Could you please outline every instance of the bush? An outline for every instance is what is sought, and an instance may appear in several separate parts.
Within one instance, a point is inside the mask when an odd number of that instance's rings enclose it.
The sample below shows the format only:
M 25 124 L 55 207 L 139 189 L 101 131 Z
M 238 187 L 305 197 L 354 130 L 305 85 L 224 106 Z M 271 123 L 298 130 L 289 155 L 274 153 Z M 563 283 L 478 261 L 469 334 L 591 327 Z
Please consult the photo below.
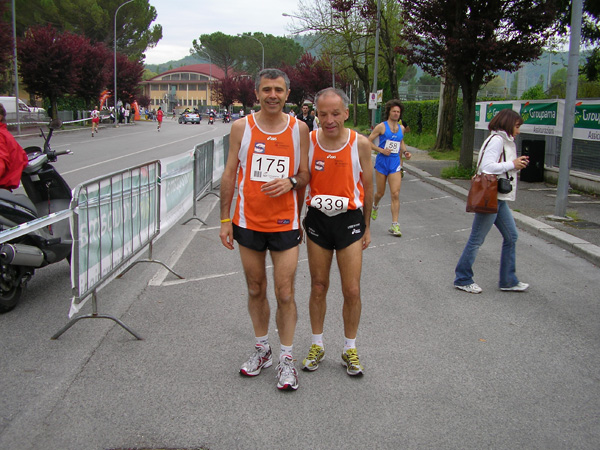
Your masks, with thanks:
M 533 86 L 528 89 L 524 91 L 521 97 L 521 100 L 542 100 L 547 98 L 547 96 L 545 92 L 544 91 L 542 86 L 538 84 L 538 85 Z
M 405 136 L 405 144 L 422 149 L 431 149 L 435 145 L 437 129 L 438 112 L 439 100 L 429 100 L 427 101 L 411 101 L 403 102 L 404 109 L 402 119 L 410 126 L 410 132 Z M 368 136 L 370 133 L 371 113 L 366 104 L 358 104 L 357 126 L 356 129 Z M 455 148 L 459 148 L 462 137 L 462 127 L 463 123 L 462 110 L 462 97 L 457 100 L 457 109 L 454 130 L 454 144 Z M 353 105 L 349 105 L 350 112 L 349 119 L 346 124 L 351 128 L 353 123 Z

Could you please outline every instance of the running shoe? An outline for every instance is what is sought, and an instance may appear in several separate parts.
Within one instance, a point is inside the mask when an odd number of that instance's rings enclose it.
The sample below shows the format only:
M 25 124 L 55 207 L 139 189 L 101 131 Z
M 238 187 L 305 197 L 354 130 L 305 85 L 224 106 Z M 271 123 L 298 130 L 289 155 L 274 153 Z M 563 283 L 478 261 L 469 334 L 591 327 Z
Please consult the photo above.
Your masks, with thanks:
M 307 357 L 303 361 L 302 365 L 303 365 L 302 369 L 309 371 L 315 371 L 319 367 L 319 363 L 323 360 L 325 352 L 324 353 L 324 348 L 316 344 L 312 344 Z
M 241 366 L 240 373 L 246 376 L 255 376 L 259 375 L 262 369 L 270 367 L 272 364 L 272 356 L 271 347 L 267 350 L 264 346 L 256 344 L 255 347 L 255 351 L 253 355 Z
M 459 290 L 467 292 L 470 294 L 481 294 L 482 290 L 477 283 L 472 283 L 464 286 L 459 286 L 455 284 L 454 287 L 457 289 L 461 289 Z
M 393 224 L 389 229 L 388 231 L 393 235 L 399 237 L 403 236 L 402 235 L 400 228 L 398 224 Z
M 342 354 L 342 363 L 347 369 L 348 375 L 354 376 L 359 375 L 363 375 L 364 369 L 360 362 L 358 357 L 356 348 L 346 350 Z
M 461 285 L 455 285 L 455 288 L 462 290 L 466 292 L 474 294 L 478 294 L 482 292 L 482 288 L 478 285 L 476 283 L 472 283 L 472 284 L 460 286 Z
M 296 369 L 294 365 L 294 362 L 291 357 L 287 356 L 280 360 L 277 369 L 277 380 L 278 378 L 277 388 L 281 390 L 296 390 L 298 387 L 298 378 Z
M 376 220 L 378 216 L 378 209 L 373 208 L 371 212 L 371 218 L 372 220 Z
M 505 288 L 501 288 L 502 291 L 507 291 L 522 292 L 526 290 L 529 286 L 529 284 L 521 282 L 520 281 L 517 285 L 510 287 Z

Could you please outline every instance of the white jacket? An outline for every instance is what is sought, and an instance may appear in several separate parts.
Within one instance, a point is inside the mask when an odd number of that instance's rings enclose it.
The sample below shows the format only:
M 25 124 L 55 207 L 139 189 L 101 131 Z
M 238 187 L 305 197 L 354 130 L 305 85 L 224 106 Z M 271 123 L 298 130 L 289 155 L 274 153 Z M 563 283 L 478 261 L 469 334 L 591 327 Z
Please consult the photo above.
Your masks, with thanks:
M 478 156 L 479 173 L 495 174 L 499 177 L 506 177 L 507 172 L 510 179 L 512 177 L 511 183 L 513 188 L 511 192 L 507 194 L 498 194 L 498 200 L 514 201 L 516 197 L 517 183 L 517 171 L 513 162 L 517 157 L 516 145 L 512 136 L 508 136 L 506 132 L 502 131 L 492 131 L 490 135 L 484 142 Z M 503 149 L 506 157 L 502 157 Z M 481 152 L 484 148 L 483 157 Z

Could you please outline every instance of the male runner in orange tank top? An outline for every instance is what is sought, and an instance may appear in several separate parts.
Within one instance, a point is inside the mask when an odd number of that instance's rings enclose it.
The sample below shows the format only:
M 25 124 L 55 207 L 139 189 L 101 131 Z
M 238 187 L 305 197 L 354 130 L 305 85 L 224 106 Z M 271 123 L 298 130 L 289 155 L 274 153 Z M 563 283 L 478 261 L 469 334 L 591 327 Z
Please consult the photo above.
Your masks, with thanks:
M 303 362 L 303 370 L 315 371 L 324 356 L 323 333 L 329 277 L 334 250 L 339 269 L 344 300 L 343 307 L 343 317 L 345 338 L 342 362 L 348 374 L 354 376 L 363 374 L 364 369 L 359 360 L 355 342 L 361 314 L 360 279 L 362 267 L 362 253 L 370 243 L 370 219 L 373 191 L 373 175 L 370 144 L 367 138 L 345 127 L 344 123 L 348 118 L 348 98 L 343 91 L 328 87 L 317 94 L 315 102 L 321 127 L 310 134 L 311 141 L 309 149 L 309 168 L 311 176 L 307 196 L 308 208 L 305 221 L 305 230 L 307 237 L 308 260 L 311 274 L 311 291 L 309 305 L 312 333 L 312 344 L 307 357 Z
M 270 309 L 267 297 L 266 254 L 269 249 L 274 268 L 273 273 L 277 303 L 276 321 L 281 345 L 277 375 L 279 390 L 295 390 L 298 386 L 297 374 L 293 361 L 292 350 L 297 317 L 294 295 L 294 282 L 301 238 L 299 221 L 305 187 L 309 180 L 308 161 L 308 126 L 282 112 L 289 93 L 289 79 L 285 73 L 276 69 L 264 69 L 257 75 L 255 92 L 261 107 L 259 112 L 234 122 L 231 129 L 229 154 L 221 182 L 221 226 L 220 237 L 225 248 L 234 249 L 233 240 L 237 240 L 248 287 L 248 307 L 256 338 L 255 350 L 248 361 L 241 366 L 240 373 L 247 376 L 255 376 L 272 365 L 272 354 L 268 339 Z M 233 218 L 230 214 L 238 169 L 238 197 Z

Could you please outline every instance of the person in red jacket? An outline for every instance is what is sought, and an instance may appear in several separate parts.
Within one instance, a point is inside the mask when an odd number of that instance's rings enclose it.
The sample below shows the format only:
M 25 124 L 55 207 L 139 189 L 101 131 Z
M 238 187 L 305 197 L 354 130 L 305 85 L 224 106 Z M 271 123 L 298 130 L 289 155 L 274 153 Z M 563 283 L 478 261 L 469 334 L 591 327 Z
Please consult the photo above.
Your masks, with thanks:
M 6 123 L 6 111 L 3 105 L 0 103 L 0 188 L 10 190 L 17 188 L 20 182 L 22 172 L 28 162 L 27 154 L 8 131 Z
M 157 117 L 158 125 L 157 129 L 159 132 L 162 124 L 164 114 L 161 107 L 159 107 L 157 113 Z

